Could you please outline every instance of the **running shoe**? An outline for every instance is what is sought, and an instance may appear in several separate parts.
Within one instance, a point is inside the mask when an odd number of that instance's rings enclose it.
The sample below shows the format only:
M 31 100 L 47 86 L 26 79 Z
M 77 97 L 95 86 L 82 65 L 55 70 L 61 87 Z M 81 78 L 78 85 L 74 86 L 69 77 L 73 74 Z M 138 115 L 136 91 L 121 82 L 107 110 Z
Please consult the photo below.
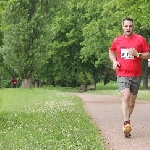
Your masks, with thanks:
M 127 120 L 124 124 L 123 129 L 123 131 L 125 135 L 130 134 L 130 133 L 132 130 L 130 124 L 129 120 L 128 122 Z

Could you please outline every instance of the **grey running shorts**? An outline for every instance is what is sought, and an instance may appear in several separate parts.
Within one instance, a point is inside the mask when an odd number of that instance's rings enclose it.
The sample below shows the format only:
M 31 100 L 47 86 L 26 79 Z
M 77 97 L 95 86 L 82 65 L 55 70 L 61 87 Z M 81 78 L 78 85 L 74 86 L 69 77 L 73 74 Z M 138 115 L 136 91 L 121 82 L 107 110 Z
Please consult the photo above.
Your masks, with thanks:
M 142 78 L 142 76 L 134 77 L 127 77 L 117 76 L 117 80 L 118 86 L 120 91 L 126 88 L 130 88 L 130 92 L 134 94 L 132 95 L 137 95 L 139 88 Z

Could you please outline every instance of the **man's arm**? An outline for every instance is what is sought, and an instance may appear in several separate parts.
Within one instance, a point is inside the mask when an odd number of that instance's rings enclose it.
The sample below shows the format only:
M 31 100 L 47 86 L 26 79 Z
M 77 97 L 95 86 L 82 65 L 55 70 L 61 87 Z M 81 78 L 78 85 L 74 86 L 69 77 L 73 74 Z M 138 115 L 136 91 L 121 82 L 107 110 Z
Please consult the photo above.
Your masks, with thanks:
M 129 53 L 130 55 L 138 57 L 142 59 L 149 59 L 150 57 L 150 56 L 149 52 L 143 53 L 138 53 L 137 50 L 133 49 L 135 48 L 130 48 L 132 49 L 129 49 Z
M 149 52 L 145 52 L 147 53 L 141 53 L 141 54 L 140 58 L 145 59 L 149 59 L 150 57 L 150 56 Z
M 114 52 L 110 50 L 109 51 L 109 57 L 110 59 L 113 63 L 113 69 L 116 70 L 118 69 L 120 65 L 118 61 L 117 63 L 116 56 L 115 52 Z
M 110 50 L 109 51 L 109 57 L 112 62 L 116 62 L 116 56 L 115 52 L 114 52 Z

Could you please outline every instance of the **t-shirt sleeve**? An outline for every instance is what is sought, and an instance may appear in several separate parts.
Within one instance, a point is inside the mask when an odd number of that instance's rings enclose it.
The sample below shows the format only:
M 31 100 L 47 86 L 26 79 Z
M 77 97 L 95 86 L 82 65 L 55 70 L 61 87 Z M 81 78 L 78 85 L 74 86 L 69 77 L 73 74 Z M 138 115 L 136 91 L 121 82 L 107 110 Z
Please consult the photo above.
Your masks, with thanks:
M 116 51 L 116 38 L 112 43 L 110 47 L 109 46 L 109 50 L 114 51 Z
M 142 45 L 142 49 L 144 53 L 147 52 L 149 52 L 150 49 L 147 42 L 145 38 L 143 38 Z

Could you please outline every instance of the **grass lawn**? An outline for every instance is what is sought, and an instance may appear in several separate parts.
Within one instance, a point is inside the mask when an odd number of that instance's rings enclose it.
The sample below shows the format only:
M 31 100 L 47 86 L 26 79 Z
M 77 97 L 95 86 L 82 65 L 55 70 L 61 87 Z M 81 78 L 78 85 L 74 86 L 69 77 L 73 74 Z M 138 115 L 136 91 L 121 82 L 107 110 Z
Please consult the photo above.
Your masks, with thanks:
M 96 86 L 96 90 L 93 91 L 92 89 L 92 91 L 88 90 L 89 93 L 101 94 L 106 95 L 119 96 L 119 97 L 121 96 L 119 91 L 118 88 L 117 82 L 110 82 L 110 83 L 105 85 L 101 82 L 102 83 L 98 83 Z M 142 83 L 141 85 L 138 93 L 137 100 L 145 100 L 150 101 L 150 89 L 146 90 L 143 90 L 142 87 Z M 78 88 L 62 87 L 45 87 L 47 90 L 47 88 L 51 90 L 54 89 L 59 89 L 60 91 L 67 92 L 78 92 L 80 91 L 76 89 Z M 150 85 L 149 86 L 150 88 Z
M 91 92 L 94 93 L 101 94 L 110 95 L 117 96 L 121 97 L 121 95 L 118 89 L 118 87 L 117 82 L 113 82 L 105 85 L 102 84 L 104 83 L 101 83 L 97 84 L 97 90 Z M 146 90 L 143 90 L 142 87 L 142 83 L 141 85 L 138 92 L 137 99 L 138 100 L 145 100 L 150 101 L 150 89 Z M 150 85 L 149 86 L 150 88 Z
M 61 87 L 44 87 L 42 88 L 24 89 L 20 88 L 14 89 L 0 89 L 0 150 L 106 150 L 105 142 L 98 129 L 84 110 L 82 100 L 68 92 L 79 92 L 77 88 Z M 87 90 L 91 93 L 120 96 L 116 82 L 110 83 L 104 86 L 102 83 L 97 84 L 97 89 L 94 91 Z M 137 99 L 142 100 L 150 100 L 150 90 L 142 90 L 141 86 L 139 92 Z
M 59 90 L 51 90 L 40 88 L 28 89 L 24 89 L 19 88 L 15 89 L 1 89 L 0 92 L 0 149 L 3 150 L 106 150 L 105 146 L 105 142 L 98 129 L 84 110 L 83 105 L 81 99 L 77 97 L 66 92 L 63 92 Z

